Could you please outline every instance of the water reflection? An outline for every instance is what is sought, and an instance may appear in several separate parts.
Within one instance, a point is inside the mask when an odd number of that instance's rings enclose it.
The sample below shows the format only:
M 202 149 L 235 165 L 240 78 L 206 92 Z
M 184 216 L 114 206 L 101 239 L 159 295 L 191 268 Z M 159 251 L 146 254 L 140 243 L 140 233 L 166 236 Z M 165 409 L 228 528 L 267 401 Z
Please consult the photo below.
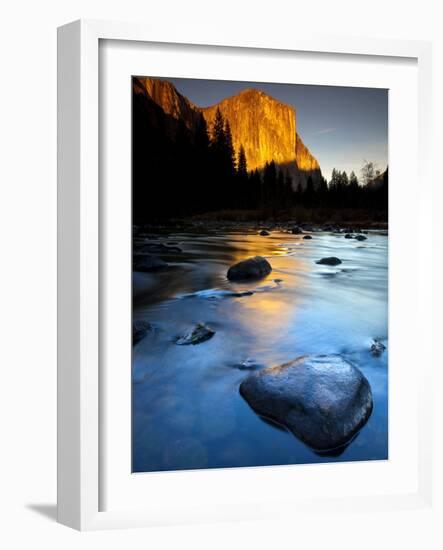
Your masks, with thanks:
M 373 338 L 379 338 L 387 344 L 387 237 L 372 235 L 361 245 L 337 235 L 314 234 L 312 240 L 304 240 L 298 236 L 275 232 L 266 237 L 244 232 L 197 234 L 178 232 L 155 242 L 173 242 L 183 250 L 162 255 L 171 268 L 154 274 L 134 273 L 134 316 L 153 323 L 154 330 L 133 349 L 133 470 L 137 471 L 242 466 L 387 458 L 387 352 L 377 359 L 368 352 Z M 250 369 L 283 363 L 305 353 L 341 353 L 360 367 L 370 382 L 374 397 L 374 408 L 371 418 L 356 439 L 338 455 L 317 455 L 286 430 L 281 430 L 259 418 L 239 395 L 237 388 Z M 227 268 L 234 263 L 255 254 L 267 257 L 273 268 L 271 274 L 260 282 L 230 283 L 226 277 Z M 195 346 L 176 346 L 173 340 L 201 321 L 217 332 L 212 339 Z M 315 264 L 315 260 L 328 256 L 338 256 L 344 261 L 340 266 L 332 267 Z

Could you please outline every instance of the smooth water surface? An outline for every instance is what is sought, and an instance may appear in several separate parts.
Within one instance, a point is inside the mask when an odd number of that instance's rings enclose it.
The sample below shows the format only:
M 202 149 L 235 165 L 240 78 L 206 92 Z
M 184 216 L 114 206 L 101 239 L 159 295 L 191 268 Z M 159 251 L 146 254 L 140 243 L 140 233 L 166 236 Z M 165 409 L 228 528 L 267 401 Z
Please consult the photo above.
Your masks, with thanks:
M 133 472 L 381 459 L 388 458 L 388 401 L 387 350 L 379 357 L 373 357 L 369 351 L 373 338 L 379 339 L 387 346 L 388 306 L 388 237 L 370 232 L 366 241 L 346 240 L 342 234 L 312 233 L 312 239 L 276 231 L 266 238 L 247 231 L 212 231 L 205 233 L 176 233 L 151 241 L 179 246 L 183 251 L 161 256 L 170 264 L 169 269 L 154 273 L 134 273 L 134 319 L 145 319 L 155 328 L 133 348 Z M 240 366 L 247 359 L 246 366 L 256 369 L 283 363 L 305 354 L 330 354 L 340 354 L 361 369 L 371 385 L 375 407 L 367 424 L 346 448 L 327 456 L 317 454 L 289 432 L 259 417 L 239 395 L 239 384 L 251 372 Z M 272 265 L 272 273 L 263 280 L 247 283 L 230 283 L 226 277 L 227 270 L 233 263 L 254 255 L 265 256 Z M 198 345 L 178 346 L 174 339 L 190 330 L 197 323 L 204 323 L 217 332 L 212 338 Z M 335 267 L 315 264 L 316 260 L 328 256 L 338 256 L 343 263 Z M 229 291 L 253 290 L 253 294 L 240 297 L 229 296 Z

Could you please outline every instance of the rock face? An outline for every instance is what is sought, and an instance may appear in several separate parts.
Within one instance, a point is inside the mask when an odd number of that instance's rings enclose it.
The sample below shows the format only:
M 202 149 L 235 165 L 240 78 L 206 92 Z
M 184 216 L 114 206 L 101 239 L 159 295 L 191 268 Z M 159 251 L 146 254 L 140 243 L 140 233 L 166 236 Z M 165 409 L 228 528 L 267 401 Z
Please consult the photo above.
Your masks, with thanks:
M 234 96 L 224 99 L 217 104 L 201 110 L 210 129 L 212 125 L 218 108 L 221 112 L 224 118 L 229 120 L 231 128 L 234 146 L 237 152 L 242 144 L 245 150 L 248 168 L 253 170 L 263 168 L 266 162 L 273 160 L 280 165 L 289 165 L 295 163 L 296 139 L 296 121 L 295 110 L 290 106 L 283 103 L 256 89 L 247 89 Z
M 265 369 L 250 375 L 240 384 L 240 393 L 256 413 L 286 427 L 297 437 L 317 451 L 326 451 L 338 448 L 349 442 L 367 421 L 372 411 L 373 403 L 370 385 L 359 369 L 350 364 L 340 356 L 304 356 L 284 365 Z
M 169 81 L 147 77 L 134 77 L 133 82 L 134 93 L 144 95 L 156 105 L 160 107 L 167 116 L 167 121 L 160 121 L 166 128 L 170 136 L 176 134 L 178 122 L 183 122 L 192 135 L 203 115 L 210 133 L 218 108 L 230 124 L 235 152 L 239 151 L 241 145 L 244 146 L 248 170 L 263 169 L 266 163 L 272 160 L 284 171 L 292 177 L 294 190 L 301 184 L 304 188 L 310 175 L 315 186 L 319 185 L 322 177 L 319 163 L 304 144 L 297 131 L 296 122 L 296 112 L 293 106 L 284 103 L 255 88 L 243 90 L 235 96 L 229 97 L 210 107 L 200 108 L 179 93 Z
M 296 184 L 301 184 L 302 188 L 306 187 L 309 177 L 311 177 L 315 188 L 318 186 L 322 178 L 322 176 L 319 164 L 317 160 L 310 152 L 303 142 L 300 136 L 297 133 L 296 140 L 296 149 L 295 160 L 297 168 L 295 179 Z
M 134 78 L 134 90 L 140 93 L 146 92 L 153 101 L 162 108 L 165 113 L 174 119 L 182 121 L 189 130 L 193 131 L 201 115 L 198 108 L 190 101 L 178 92 L 176 88 L 168 81 L 154 78 L 140 77 Z
M 272 267 L 266 259 L 260 256 L 256 256 L 239 262 L 230 267 L 227 273 L 228 280 L 236 281 L 251 279 L 258 279 L 267 275 L 272 271 Z

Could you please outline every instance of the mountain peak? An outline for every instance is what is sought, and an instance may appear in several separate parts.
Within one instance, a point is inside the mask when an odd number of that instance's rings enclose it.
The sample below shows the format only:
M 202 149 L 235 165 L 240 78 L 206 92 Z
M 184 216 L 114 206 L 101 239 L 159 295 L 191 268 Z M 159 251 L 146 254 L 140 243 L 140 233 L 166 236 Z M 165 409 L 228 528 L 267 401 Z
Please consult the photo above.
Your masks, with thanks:
M 157 104 L 163 109 L 165 113 L 175 119 L 183 122 L 189 129 L 193 129 L 200 115 L 196 106 L 187 98 L 178 92 L 174 85 L 168 81 L 163 79 L 148 77 L 134 77 L 134 88 L 140 88 Z
M 296 111 L 293 106 L 282 102 L 259 89 L 254 87 L 243 89 L 235 95 L 223 99 L 217 104 L 202 108 L 198 107 L 178 92 L 174 85 L 166 80 L 146 77 L 134 77 L 134 92 L 144 93 L 162 109 L 171 118 L 184 123 L 193 134 L 199 120 L 204 116 L 210 134 L 218 108 L 224 119 L 229 121 L 235 150 L 237 154 L 241 146 L 245 149 L 248 170 L 262 169 L 266 163 L 272 160 L 292 177 L 295 188 L 300 182 L 304 188 L 309 175 L 313 178 L 315 186 L 320 180 L 321 176 L 320 166 L 304 144 L 297 132 L 296 121 Z

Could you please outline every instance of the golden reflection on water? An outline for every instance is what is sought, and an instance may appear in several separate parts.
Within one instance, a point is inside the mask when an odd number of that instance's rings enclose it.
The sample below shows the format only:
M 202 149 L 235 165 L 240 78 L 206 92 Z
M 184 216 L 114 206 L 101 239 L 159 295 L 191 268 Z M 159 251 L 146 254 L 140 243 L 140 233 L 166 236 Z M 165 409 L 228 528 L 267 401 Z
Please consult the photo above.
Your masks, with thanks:
M 245 326 L 253 326 L 253 330 L 269 335 L 270 331 L 276 335 L 285 327 L 294 322 L 297 314 L 298 293 L 306 284 L 306 278 L 302 275 L 310 270 L 310 266 L 303 260 L 297 257 L 297 243 L 302 241 L 298 238 L 284 234 L 280 234 L 270 237 L 263 237 L 255 235 L 247 235 L 232 239 L 233 251 L 233 263 L 258 255 L 266 257 L 271 264 L 273 270 L 268 276 L 258 282 L 238 283 L 239 288 L 250 289 L 255 291 L 253 295 L 247 299 L 239 299 L 239 306 L 238 311 L 239 321 Z M 288 248 L 295 253 L 288 255 Z

